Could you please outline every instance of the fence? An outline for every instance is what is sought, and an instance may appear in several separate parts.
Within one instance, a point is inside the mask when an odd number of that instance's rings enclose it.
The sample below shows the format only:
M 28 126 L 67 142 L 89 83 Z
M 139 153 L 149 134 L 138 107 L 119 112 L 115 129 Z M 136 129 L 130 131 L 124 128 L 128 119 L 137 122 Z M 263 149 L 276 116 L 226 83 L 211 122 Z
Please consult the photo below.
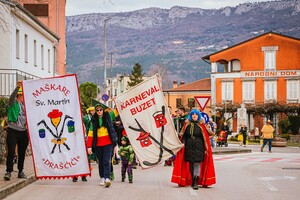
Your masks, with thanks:
M 8 96 L 12 93 L 16 86 L 16 83 L 21 80 L 35 79 L 40 78 L 36 76 L 16 69 L 0 69 L 0 97 L 3 96 Z

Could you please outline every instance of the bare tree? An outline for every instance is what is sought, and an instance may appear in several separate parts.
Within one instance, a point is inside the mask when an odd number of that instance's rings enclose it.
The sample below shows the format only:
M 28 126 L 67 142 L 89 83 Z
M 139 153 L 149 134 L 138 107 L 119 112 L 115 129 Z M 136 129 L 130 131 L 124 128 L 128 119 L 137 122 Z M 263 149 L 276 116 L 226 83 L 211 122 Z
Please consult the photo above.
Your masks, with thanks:
M 170 74 L 168 70 L 167 71 L 166 67 L 160 64 L 154 64 L 156 65 L 152 65 L 149 70 L 147 74 L 151 76 L 156 75 L 154 74 L 158 74 L 160 77 L 162 81 L 162 86 L 163 90 L 168 88 L 172 82 L 170 78 Z

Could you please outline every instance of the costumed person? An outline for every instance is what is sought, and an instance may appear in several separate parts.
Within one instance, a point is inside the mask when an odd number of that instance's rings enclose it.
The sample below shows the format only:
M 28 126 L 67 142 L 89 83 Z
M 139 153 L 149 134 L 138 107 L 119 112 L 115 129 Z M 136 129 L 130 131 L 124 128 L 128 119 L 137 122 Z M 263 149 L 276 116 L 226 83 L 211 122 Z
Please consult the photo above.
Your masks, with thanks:
M 92 119 L 93 133 L 89 132 L 87 141 L 88 153 L 89 154 L 95 153 L 98 161 L 98 167 L 100 179 L 99 185 L 107 187 L 111 185 L 110 175 L 111 171 L 111 161 L 113 149 L 116 144 L 117 146 L 117 135 L 114 129 L 110 113 L 104 110 L 101 104 L 96 104 L 95 109 L 96 113 L 93 115 Z
M 215 122 L 214 122 L 212 118 L 209 118 L 209 121 L 207 127 L 208 125 L 208 128 L 212 131 L 213 135 L 210 136 L 210 142 L 213 149 L 215 147 L 215 143 L 214 138 L 215 132 L 217 127 Z
M 262 127 L 261 132 L 262 132 L 263 144 L 261 147 L 261 152 L 263 152 L 263 150 L 266 144 L 268 143 L 269 149 L 269 153 L 271 153 L 272 148 L 272 144 L 273 134 L 275 130 L 274 129 L 272 125 L 271 126 L 271 121 L 272 120 L 268 119 L 266 124 Z
M 209 136 L 209 132 L 206 128 L 205 122 L 201 114 L 198 110 L 194 109 L 189 114 L 185 124 L 180 133 L 181 139 L 185 146 L 177 153 L 174 165 L 171 182 L 177 183 L 180 186 L 185 186 L 190 185 L 196 190 L 198 189 L 198 185 L 200 185 L 204 188 L 216 183 L 214 164 L 212 156 L 212 148 L 210 142 Z
M 113 122 L 115 130 L 117 134 L 118 138 L 118 145 L 116 147 L 116 154 L 114 151 L 114 157 L 115 163 L 114 163 L 115 165 L 119 164 L 120 158 L 118 154 L 118 147 L 121 146 L 121 139 L 123 136 L 123 132 L 125 132 L 123 124 L 121 120 L 121 118 L 119 114 L 114 120 Z
M 91 108 L 90 106 L 87 110 L 86 109 L 87 113 L 84 117 L 85 118 L 83 118 L 86 131 L 86 137 L 87 139 L 89 133 L 90 131 L 92 135 L 93 129 L 92 122 L 92 118 L 95 113 L 95 108 L 93 105 Z M 97 158 L 96 157 L 95 153 L 90 154 L 92 155 L 88 155 L 88 159 L 90 163 L 91 163 L 95 162 Z
M 24 106 L 24 100 L 22 88 L 22 83 L 18 81 L 16 88 L 12 93 L 9 99 L 8 106 L 8 116 L 7 143 L 8 151 L 6 163 L 6 172 L 4 176 L 4 180 L 10 180 L 13 169 L 16 145 L 18 145 L 17 151 L 18 153 L 18 160 L 17 164 L 18 170 L 18 178 L 27 179 L 27 178 L 23 171 L 26 151 L 29 142 L 28 135 L 26 125 L 26 116 Z
M 84 114 L 83 120 L 85 128 L 86 133 L 85 137 L 87 140 L 87 138 L 89 131 L 92 132 L 93 132 L 92 119 L 93 114 L 94 116 L 95 111 L 95 107 L 92 106 L 87 109 L 86 110 L 87 114 L 85 116 Z M 90 154 L 88 154 L 88 160 L 90 163 L 95 162 L 96 158 L 96 156 L 93 152 L 90 156 Z M 78 178 L 79 177 L 74 176 L 73 178 L 73 182 L 77 182 Z M 87 181 L 86 176 L 82 176 L 82 181 L 86 182 Z
M 121 145 L 118 151 L 118 153 L 121 157 L 122 166 L 121 167 L 122 182 L 124 182 L 126 177 L 126 171 L 128 175 L 129 184 L 133 182 L 133 176 L 132 165 L 134 158 L 134 152 L 132 146 L 131 146 L 127 136 L 123 136 L 121 140 Z
M 165 161 L 164 166 L 172 166 L 173 162 L 174 163 L 176 156 L 174 155 L 172 156 L 166 160 Z M 171 117 L 174 122 L 175 119 L 175 115 L 172 114 L 172 107 L 170 106 L 168 106 L 168 109 Z

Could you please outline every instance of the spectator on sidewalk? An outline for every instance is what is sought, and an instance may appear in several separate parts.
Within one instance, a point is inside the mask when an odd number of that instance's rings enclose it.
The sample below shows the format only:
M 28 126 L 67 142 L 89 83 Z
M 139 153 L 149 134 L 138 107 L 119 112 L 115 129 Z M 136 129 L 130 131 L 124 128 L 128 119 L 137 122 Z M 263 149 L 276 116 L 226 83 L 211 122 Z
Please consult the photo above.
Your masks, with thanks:
M 6 165 L 6 172 L 3 180 L 10 180 L 13 169 L 13 165 L 15 154 L 16 145 L 18 145 L 18 163 L 17 161 L 18 169 L 18 178 L 27 179 L 27 178 L 23 171 L 24 165 L 25 155 L 28 144 L 28 135 L 26 125 L 26 118 L 24 106 L 24 100 L 22 88 L 22 83 L 18 81 L 16 88 L 12 93 L 9 99 L 8 106 L 8 126 L 7 143 L 8 151 Z
M 255 140 L 260 138 L 259 133 L 259 129 L 260 128 L 256 127 L 255 126 L 254 137 Z
M 244 124 L 242 124 L 242 125 L 239 132 L 242 134 L 243 138 L 243 144 L 245 148 L 246 146 L 248 134 L 248 130 L 246 125 Z
M 272 147 L 272 142 L 274 130 L 273 126 L 271 125 L 271 121 L 268 119 L 266 124 L 263 127 L 261 131 L 262 132 L 263 144 L 261 147 L 261 152 L 263 152 L 263 149 L 268 142 L 269 149 L 269 153 L 273 152 L 271 151 Z

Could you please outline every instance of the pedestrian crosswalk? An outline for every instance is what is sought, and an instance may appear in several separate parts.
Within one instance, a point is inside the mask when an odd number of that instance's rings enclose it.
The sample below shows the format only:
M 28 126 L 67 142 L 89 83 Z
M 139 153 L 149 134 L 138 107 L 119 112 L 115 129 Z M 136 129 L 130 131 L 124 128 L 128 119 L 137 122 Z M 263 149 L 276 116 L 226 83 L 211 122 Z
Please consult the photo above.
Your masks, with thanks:
M 223 155 L 215 155 L 214 157 L 214 161 L 217 162 L 250 162 L 259 163 L 257 162 L 264 163 L 299 163 L 300 165 L 300 155 L 298 154 L 292 155 L 288 155 L 280 154 L 276 155 L 272 154 L 272 155 L 261 154 L 257 153 L 258 154 L 245 155 L 247 154 L 238 155 L 240 154 L 228 155 L 229 156 Z

